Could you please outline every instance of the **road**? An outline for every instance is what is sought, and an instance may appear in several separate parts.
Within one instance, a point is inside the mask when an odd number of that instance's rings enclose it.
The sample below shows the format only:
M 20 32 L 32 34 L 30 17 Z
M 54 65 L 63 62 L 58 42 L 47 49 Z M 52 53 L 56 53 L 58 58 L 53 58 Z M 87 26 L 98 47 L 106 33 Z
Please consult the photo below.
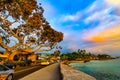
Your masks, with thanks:
M 38 70 L 46 66 L 37 65 L 36 66 L 32 66 L 30 67 L 29 65 L 27 69 L 27 67 L 23 68 L 25 67 L 21 68 L 21 71 L 19 68 L 16 72 L 15 70 L 14 78 L 16 78 L 13 80 L 18 80 L 23 77 Z
M 60 64 L 59 63 L 55 63 L 51 65 L 41 69 L 27 76 L 24 76 L 26 77 L 19 79 L 22 80 L 63 80 L 63 76 L 60 71 Z

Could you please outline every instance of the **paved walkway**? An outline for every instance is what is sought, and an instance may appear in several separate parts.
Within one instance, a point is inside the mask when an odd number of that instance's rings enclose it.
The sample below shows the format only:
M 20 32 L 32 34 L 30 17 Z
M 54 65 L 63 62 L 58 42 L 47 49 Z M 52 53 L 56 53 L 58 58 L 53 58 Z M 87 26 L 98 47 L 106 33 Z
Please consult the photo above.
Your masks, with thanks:
M 35 72 L 30 74 L 31 75 L 26 76 L 19 80 L 62 80 L 62 77 L 60 71 L 60 64 L 58 63 L 54 63 L 56 64 L 53 64 L 44 68 L 41 69 Z

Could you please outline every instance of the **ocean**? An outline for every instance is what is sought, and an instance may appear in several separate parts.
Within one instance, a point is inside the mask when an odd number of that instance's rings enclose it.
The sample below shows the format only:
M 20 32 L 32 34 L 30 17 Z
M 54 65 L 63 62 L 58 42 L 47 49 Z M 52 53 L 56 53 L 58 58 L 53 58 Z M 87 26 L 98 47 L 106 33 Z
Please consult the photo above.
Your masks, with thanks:
M 74 63 L 70 63 L 69 65 L 81 71 L 90 75 L 94 77 L 98 80 L 120 80 L 120 57 L 119 59 L 105 60 L 94 60 L 86 63 L 78 62 Z

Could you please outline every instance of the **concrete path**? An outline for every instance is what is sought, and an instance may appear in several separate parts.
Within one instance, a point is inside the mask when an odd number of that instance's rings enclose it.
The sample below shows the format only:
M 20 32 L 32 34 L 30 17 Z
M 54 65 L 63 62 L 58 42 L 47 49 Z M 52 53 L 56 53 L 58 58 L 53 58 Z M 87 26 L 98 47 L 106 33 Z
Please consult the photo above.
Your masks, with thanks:
M 33 73 L 31 73 L 31 74 L 20 79 L 21 80 L 62 80 L 62 77 L 60 71 L 60 64 L 58 63 L 54 63 L 56 64 L 53 64 L 44 68 L 41 69 Z

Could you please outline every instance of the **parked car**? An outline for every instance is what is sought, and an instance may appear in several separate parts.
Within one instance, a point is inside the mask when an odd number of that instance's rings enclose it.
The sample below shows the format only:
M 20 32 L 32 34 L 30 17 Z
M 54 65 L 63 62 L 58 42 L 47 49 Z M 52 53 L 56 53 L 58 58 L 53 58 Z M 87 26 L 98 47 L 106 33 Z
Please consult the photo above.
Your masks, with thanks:
M 44 62 L 41 62 L 41 65 L 49 65 L 51 63 L 47 61 Z
M 12 69 L 16 68 L 16 64 L 15 64 L 12 62 L 5 62 L 4 65 L 11 69 Z
M 13 80 L 14 78 L 14 70 L 8 68 L 7 66 L 0 64 L 0 80 Z

